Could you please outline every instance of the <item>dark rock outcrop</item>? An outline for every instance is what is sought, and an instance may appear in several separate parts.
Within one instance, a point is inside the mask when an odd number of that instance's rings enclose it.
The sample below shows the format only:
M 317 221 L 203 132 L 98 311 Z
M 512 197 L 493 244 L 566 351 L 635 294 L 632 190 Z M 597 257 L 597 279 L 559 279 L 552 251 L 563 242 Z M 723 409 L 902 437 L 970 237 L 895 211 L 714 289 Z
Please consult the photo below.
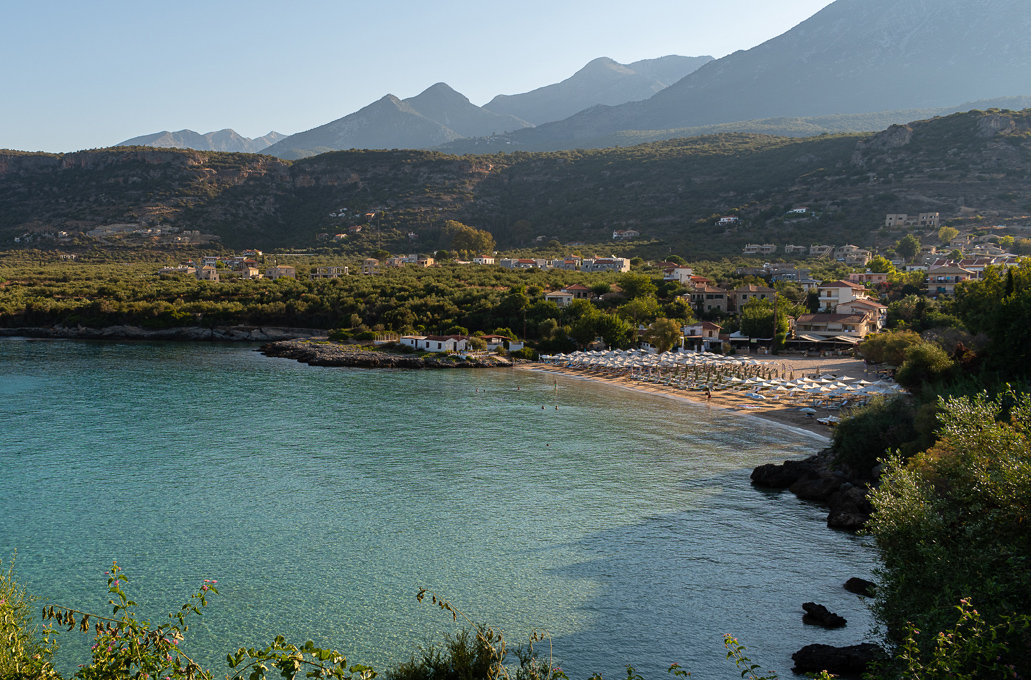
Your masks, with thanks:
M 816 469 L 816 462 L 812 458 L 803 460 L 792 460 L 786 461 L 782 464 L 766 464 L 756 467 L 751 474 L 752 483 L 757 486 L 782 489 L 790 487 L 802 478 Z
M 867 597 L 875 597 L 876 593 L 876 584 L 868 580 L 856 577 L 851 577 L 843 586 L 847 591 Z
M 855 530 L 862 529 L 873 512 L 873 508 L 868 498 L 869 489 L 864 485 L 847 482 L 841 485 L 827 500 L 830 510 L 828 517 L 828 527 Z
M 864 527 L 874 509 L 868 499 L 869 488 L 866 481 L 850 477 L 848 472 L 836 468 L 831 449 L 825 449 L 805 460 L 790 460 L 780 464 L 766 464 L 756 467 L 751 475 L 753 485 L 766 488 L 788 489 L 801 499 L 827 504 L 829 508 L 827 523 L 832 528 L 858 530 Z
M 812 602 L 807 602 L 802 605 L 803 610 L 807 613 L 803 616 L 803 622 L 812 625 L 819 625 L 828 628 L 836 628 L 846 626 L 847 620 L 839 615 L 830 611 L 823 605 Z
M 396 354 L 370 349 L 355 345 L 343 345 L 329 342 L 324 338 L 313 340 L 289 340 L 271 343 L 262 346 L 259 351 L 266 356 L 292 359 L 314 366 L 373 368 L 416 369 L 473 368 L 494 368 L 512 366 L 507 360 L 496 357 L 488 357 L 477 359 L 460 360 L 451 357 L 427 358 L 411 355 Z
M 845 647 L 834 647 L 829 645 L 817 644 L 808 645 L 791 656 L 795 664 L 793 670 L 797 673 L 802 673 L 826 671 L 833 674 L 858 674 L 866 671 L 872 662 L 883 657 L 883 651 L 879 646 L 869 643 L 863 643 Z

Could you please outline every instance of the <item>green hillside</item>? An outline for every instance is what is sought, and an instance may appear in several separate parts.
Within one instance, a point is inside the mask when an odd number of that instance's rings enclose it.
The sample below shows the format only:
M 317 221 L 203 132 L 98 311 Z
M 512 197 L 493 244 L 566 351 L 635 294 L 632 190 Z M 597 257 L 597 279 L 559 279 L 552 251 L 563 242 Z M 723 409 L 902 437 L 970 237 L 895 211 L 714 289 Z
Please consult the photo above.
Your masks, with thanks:
M 68 231 L 67 248 L 98 245 L 80 233 L 111 223 L 137 223 L 214 233 L 230 248 L 312 247 L 340 243 L 352 248 L 433 249 L 444 220 L 455 219 L 491 232 L 502 248 L 524 247 L 540 236 L 561 241 L 608 242 L 615 228 L 641 231 L 638 251 L 675 252 L 696 258 L 735 254 L 747 242 L 809 245 L 815 243 L 871 245 L 877 238 L 886 212 L 941 212 L 943 219 L 1022 223 L 1031 206 L 1031 110 L 970 112 L 890 128 L 882 133 L 793 138 L 737 133 L 661 141 L 623 148 L 458 156 L 429 151 L 345 151 L 328 153 L 291 162 L 260 155 L 135 147 L 94 150 L 61 155 L 0 152 L 0 245 L 16 248 L 15 238 L 39 248 L 49 234 Z M 731 231 L 715 227 L 716 217 L 731 213 L 742 219 Z M 784 213 L 803 204 L 816 214 L 789 220 Z M 362 224 L 363 232 L 334 243 L 331 236 Z

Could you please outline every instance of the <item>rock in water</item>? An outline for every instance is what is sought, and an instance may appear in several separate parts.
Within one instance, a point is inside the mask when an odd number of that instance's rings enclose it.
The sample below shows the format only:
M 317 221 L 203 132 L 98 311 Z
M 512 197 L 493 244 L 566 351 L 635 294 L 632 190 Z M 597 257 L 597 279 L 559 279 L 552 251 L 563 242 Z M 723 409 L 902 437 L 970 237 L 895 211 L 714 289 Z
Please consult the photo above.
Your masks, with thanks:
M 847 591 L 867 597 L 875 597 L 876 593 L 876 584 L 871 581 L 856 577 L 852 577 L 843 585 Z
M 842 647 L 834 647 L 829 645 L 817 644 L 808 645 L 791 656 L 795 664 L 793 670 L 797 673 L 802 673 L 826 671 L 833 674 L 857 674 L 865 672 L 873 661 L 884 658 L 883 650 L 879 646 L 869 643 L 863 643 L 857 645 Z
M 803 622 L 807 624 L 818 625 L 828 628 L 836 628 L 846 626 L 847 620 L 839 615 L 828 610 L 825 606 L 811 602 L 807 602 L 801 606 L 807 612 L 803 617 Z

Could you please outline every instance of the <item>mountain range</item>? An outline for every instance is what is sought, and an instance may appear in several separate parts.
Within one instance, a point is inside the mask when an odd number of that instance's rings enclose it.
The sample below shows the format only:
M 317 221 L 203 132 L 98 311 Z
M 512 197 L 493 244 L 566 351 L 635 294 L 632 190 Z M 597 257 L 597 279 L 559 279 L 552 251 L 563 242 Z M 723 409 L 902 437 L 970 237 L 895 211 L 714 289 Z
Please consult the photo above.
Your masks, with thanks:
M 174 132 L 165 131 L 136 137 L 122 142 L 116 146 L 148 146 L 158 148 L 174 148 L 216 151 L 259 153 L 287 136 L 273 131 L 264 136 L 252 139 L 240 135 L 230 128 L 204 134 L 185 129 Z
M 567 80 L 518 95 L 498 95 L 483 107 L 488 110 L 517 117 L 536 125 L 563 119 L 595 105 L 614 105 L 647 99 L 712 60 L 712 56 L 690 57 L 671 55 L 656 59 L 644 60 L 625 65 L 604 57 L 593 60 Z
M 663 130 L 783 117 L 806 117 L 953 106 L 961 102 L 1031 94 L 1031 3 L 1020 0 L 838 0 L 789 31 L 747 51 L 739 51 L 705 65 L 645 101 L 594 107 L 567 118 L 511 135 L 505 143 L 536 148 L 568 148 L 578 140 L 593 140 L 624 130 Z
M 224 138 L 247 140 L 231 130 L 203 135 L 187 130 L 174 133 L 162 132 L 126 140 L 116 146 L 140 145 L 167 148 L 260 152 L 288 159 L 296 159 L 331 150 L 379 148 L 429 148 L 443 145 L 458 139 L 488 137 L 567 117 L 585 108 L 600 104 L 618 104 L 647 98 L 711 60 L 709 56 L 689 57 L 671 55 L 624 65 L 605 57 L 594 60 L 562 82 L 517 95 L 499 95 L 484 107 L 478 107 L 445 83 L 437 83 L 415 97 L 402 100 L 390 94 L 354 113 L 304 132 L 288 136 L 272 133 L 248 148 L 223 142 Z M 270 142 L 258 148 L 258 142 L 267 138 Z M 214 142 L 205 139 L 216 135 L 220 138 Z M 213 146 L 220 141 L 224 146 Z
M 442 82 L 405 101 L 389 95 L 348 116 L 274 142 L 262 152 L 294 160 L 327 151 L 354 148 L 433 148 L 452 153 L 601 148 L 702 134 L 749 132 L 798 136 L 883 129 L 887 125 L 963 110 L 963 101 L 971 108 L 1026 106 L 1031 90 L 1031 3 L 1026 0 L 837 0 L 792 29 L 749 50 L 739 51 L 722 58 L 669 56 L 622 65 L 608 58 L 595 59 L 565 81 L 520 94 L 499 95 L 480 108 Z M 179 134 L 175 146 L 209 149 L 211 141 L 193 147 L 183 132 L 155 134 L 156 140 Z M 122 144 L 155 144 L 140 137 Z

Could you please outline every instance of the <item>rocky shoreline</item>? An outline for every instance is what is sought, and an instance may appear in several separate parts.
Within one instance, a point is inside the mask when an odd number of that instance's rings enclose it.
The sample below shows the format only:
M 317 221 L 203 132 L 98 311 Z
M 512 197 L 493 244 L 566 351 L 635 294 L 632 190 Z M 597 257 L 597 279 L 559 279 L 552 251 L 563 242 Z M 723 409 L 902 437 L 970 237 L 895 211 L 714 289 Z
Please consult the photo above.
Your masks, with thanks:
M 776 489 L 787 489 L 802 499 L 826 504 L 829 509 L 827 525 L 832 528 L 856 531 L 864 528 L 873 510 L 868 498 L 870 481 L 857 479 L 834 467 L 832 450 L 827 448 L 803 460 L 790 460 L 780 464 L 768 464 L 759 466 L 752 471 L 751 478 L 753 486 Z
M 264 342 L 313 337 L 325 335 L 326 331 L 317 329 L 307 329 L 249 326 L 209 327 L 179 327 L 152 330 L 134 326 L 113 326 L 101 328 L 53 326 L 53 327 L 0 328 L 0 337 L 23 337 L 47 339 L 128 340 L 193 341 L 237 342 Z
M 873 510 L 868 498 L 872 481 L 854 478 L 834 466 L 832 449 L 826 448 L 804 460 L 788 460 L 781 464 L 767 464 L 756 467 L 751 474 L 752 485 L 772 489 L 787 489 L 801 499 L 822 503 L 828 506 L 827 526 L 832 528 L 856 531 L 864 528 Z M 827 671 L 833 674 L 855 676 L 869 669 L 871 663 L 884 657 L 884 651 L 877 645 L 865 643 L 846 647 L 836 647 L 820 644 L 807 645 L 793 655 L 796 673 Z M 821 605 L 812 602 L 801 605 L 806 612 L 803 622 L 832 627 L 846 625 L 845 619 L 828 611 Z M 842 587 L 865 597 L 873 597 L 876 585 L 863 579 L 852 578 Z
M 407 369 L 490 368 L 512 367 L 507 359 L 496 357 L 473 358 L 462 360 L 457 357 L 426 358 L 412 355 L 397 354 L 370 349 L 363 346 L 331 343 L 324 337 L 305 340 L 287 340 L 269 343 L 258 349 L 264 356 L 292 359 L 314 366 Z

